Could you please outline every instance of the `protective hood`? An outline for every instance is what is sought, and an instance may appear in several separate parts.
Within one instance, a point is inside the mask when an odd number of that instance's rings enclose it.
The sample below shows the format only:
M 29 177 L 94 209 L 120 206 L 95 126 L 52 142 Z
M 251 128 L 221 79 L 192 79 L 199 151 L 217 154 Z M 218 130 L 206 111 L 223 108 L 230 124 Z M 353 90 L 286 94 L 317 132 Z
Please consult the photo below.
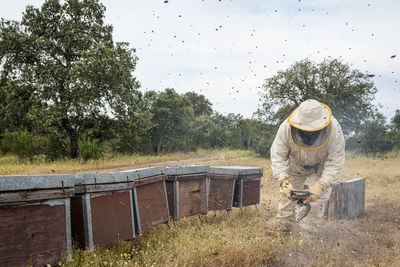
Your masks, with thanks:
M 307 150 L 313 150 L 318 149 L 324 146 L 328 141 L 330 137 L 332 129 L 331 124 L 328 124 L 327 126 L 320 130 L 316 131 L 304 131 L 292 126 L 291 127 L 291 137 L 296 146 L 302 149 Z

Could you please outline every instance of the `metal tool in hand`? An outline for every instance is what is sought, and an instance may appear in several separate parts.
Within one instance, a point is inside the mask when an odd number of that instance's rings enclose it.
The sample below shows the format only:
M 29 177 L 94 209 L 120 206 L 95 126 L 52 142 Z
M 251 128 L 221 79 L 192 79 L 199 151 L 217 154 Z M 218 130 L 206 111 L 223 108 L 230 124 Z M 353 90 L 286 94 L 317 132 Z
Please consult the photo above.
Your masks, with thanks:
M 298 222 L 308 215 L 311 209 L 311 205 L 309 203 L 305 204 L 302 202 L 305 200 L 309 197 L 313 197 L 313 194 L 306 190 L 292 190 L 291 193 L 291 198 L 293 201 L 297 201 L 296 205 L 294 207 L 294 213 L 296 222 Z

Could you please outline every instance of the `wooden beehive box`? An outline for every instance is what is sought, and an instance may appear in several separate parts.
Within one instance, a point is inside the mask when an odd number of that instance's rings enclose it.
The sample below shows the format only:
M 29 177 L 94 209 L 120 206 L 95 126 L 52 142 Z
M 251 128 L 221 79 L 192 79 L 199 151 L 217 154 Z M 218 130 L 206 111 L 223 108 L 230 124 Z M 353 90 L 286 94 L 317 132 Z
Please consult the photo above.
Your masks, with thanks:
M 325 208 L 325 215 L 329 220 L 333 220 L 345 218 L 352 218 L 363 214 L 365 209 L 365 178 L 359 178 L 347 181 L 338 183 L 332 186 L 331 196 Z
M 134 195 L 136 226 L 136 231 L 139 233 L 149 230 L 160 224 L 168 222 L 169 218 L 168 200 L 167 199 L 165 179 L 166 179 L 166 167 L 150 167 L 152 168 L 135 169 L 137 178 L 134 182 L 134 186 L 133 191 Z
M 228 211 L 232 210 L 233 204 L 233 200 L 235 185 L 235 181 L 238 176 L 229 171 L 229 167 L 210 167 L 210 172 L 208 182 L 208 211 L 222 210 L 226 210 Z
M 207 214 L 207 204 L 208 200 L 207 195 L 208 190 L 207 185 L 207 178 L 209 171 L 209 166 L 184 166 L 182 167 L 168 167 L 166 172 L 168 176 L 166 181 L 166 185 L 170 214 L 173 214 L 174 219 L 178 219 L 199 214 Z
M 130 171 L 111 173 L 86 173 L 76 175 L 75 188 L 76 195 L 71 200 L 72 236 L 80 247 L 84 248 L 103 247 L 115 244 L 120 241 L 129 240 L 135 237 L 134 203 L 132 190 L 133 186 L 133 182 L 136 178 L 136 171 Z
M 0 266 L 43 266 L 47 264 L 55 264 L 72 253 L 70 214 L 70 198 L 74 193 L 73 183 L 68 175 L 45 175 L 41 176 L 0 176 Z
M 260 196 L 261 178 L 263 174 L 263 169 L 254 167 L 232 166 L 219 167 L 221 175 L 227 175 L 235 177 L 235 185 L 233 199 L 233 206 L 241 208 L 246 206 L 258 204 L 260 201 Z

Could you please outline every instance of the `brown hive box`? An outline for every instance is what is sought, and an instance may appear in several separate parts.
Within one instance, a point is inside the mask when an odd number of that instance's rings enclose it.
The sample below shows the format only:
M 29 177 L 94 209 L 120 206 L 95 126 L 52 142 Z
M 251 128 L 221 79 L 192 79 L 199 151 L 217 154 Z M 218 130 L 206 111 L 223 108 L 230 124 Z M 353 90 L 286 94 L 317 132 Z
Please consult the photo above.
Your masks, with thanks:
M 75 186 L 76 195 L 71 200 L 71 211 L 72 239 L 82 248 L 104 247 L 115 244 L 120 241 L 129 240 L 135 238 L 135 231 L 134 208 L 132 188 L 133 188 L 133 182 L 136 178 L 136 172 L 133 170 L 129 171 L 112 173 L 86 173 L 76 175 Z
M 338 183 L 333 185 L 330 197 L 328 202 L 325 208 L 325 218 L 332 220 L 340 219 L 345 218 L 352 218 L 363 214 L 365 209 L 365 178 L 358 178 Z
M 149 230 L 160 224 L 168 222 L 169 218 L 168 200 L 167 199 L 165 179 L 166 179 L 166 167 L 152 167 L 150 168 L 136 169 L 137 178 L 134 182 L 134 188 L 133 188 L 135 208 L 136 230 L 139 233 Z
M 241 208 L 246 206 L 258 204 L 260 201 L 260 194 L 261 178 L 263 174 L 263 169 L 254 167 L 230 166 L 225 166 L 221 167 L 215 167 L 213 172 L 217 172 L 219 176 L 229 176 L 233 179 L 235 179 L 235 185 L 233 199 L 233 207 L 237 207 Z
M 0 266 L 43 266 L 47 264 L 55 264 L 64 259 L 72 253 L 70 218 L 70 198 L 74 193 L 73 183 L 68 175 L 45 175 L 41 176 L 0 176 Z
M 207 204 L 208 200 L 207 196 L 208 188 L 207 178 L 209 171 L 209 166 L 184 166 L 182 167 L 168 167 L 166 172 L 168 176 L 166 183 L 169 211 L 170 209 L 170 214 L 173 214 L 174 219 L 178 219 L 199 214 L 207 214 Z
M 226 167 L 210 167 L 210 171 L 208 183 L 209 183 L 208 190 L 208 211 L 224 210 L 228 210 L 226 211 L 232 210 L 233 204 L 233 200 L 235 185 L 235 181 L 237 178 L 237 176 L 230 174 L 226 173 Z

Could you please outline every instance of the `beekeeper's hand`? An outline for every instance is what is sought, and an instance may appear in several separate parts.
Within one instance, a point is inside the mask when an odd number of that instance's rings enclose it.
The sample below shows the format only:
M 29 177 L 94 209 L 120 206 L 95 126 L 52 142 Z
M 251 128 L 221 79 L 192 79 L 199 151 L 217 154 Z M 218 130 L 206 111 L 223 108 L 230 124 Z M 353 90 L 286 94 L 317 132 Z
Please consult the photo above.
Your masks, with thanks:
M 288 178 L 283 178 L 285 179 L 281 180 L 280 187 L 280 189 L 284 196 L 288 198 L 289 199 L 291 199 L 291 192 L 294 188 L 292 184 L 290 182 Z
M 312 197 L 308 197 L 307 199 L 302 202 L 305 204 L 312 202 L 320 198 L 321 194 L 326 190 L 327 186 L 323 182 L 317 181 L 308 191 L 314 195 Z

